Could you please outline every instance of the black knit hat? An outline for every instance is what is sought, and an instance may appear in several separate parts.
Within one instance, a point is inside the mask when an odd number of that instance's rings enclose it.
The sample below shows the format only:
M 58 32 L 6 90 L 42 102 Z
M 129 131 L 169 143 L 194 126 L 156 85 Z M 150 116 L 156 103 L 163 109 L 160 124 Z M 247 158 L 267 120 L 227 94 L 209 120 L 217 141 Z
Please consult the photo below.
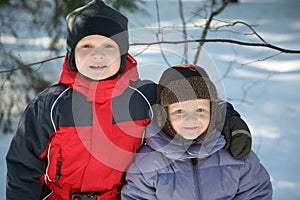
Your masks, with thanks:
M 115 41 L 118 45 L 120 49 L 121 57 L 121 64 L 119 72 L 123 71 L 125 66 L 129 45 L 127 27 L 128 22 L 127 18 L 114 9 L 106 5 L 103 1 L 99 0 L 94 0 L 84 6 L 79 8 L 68 14 L 66 18 L 67 22 L 67 40 L 66 42 L 68 54 L 68 63 L 72 70 L 77 70 L 74 59 L 74 51 L 77 44 L 82 38 L 87 36 L 96 34 L 104 36 L 109 38 Z
M 157 104 L 161 105 L 164 108 L 156 110 L 156 115 L 154 119 L 159 127 L 163 128 L 164 132 L 174 137 L 176 134 L 175 130 L 173 129 L 169 120 L 167 116 L 167 106 L 174 103 L 190 100 L 201 99 L 207 99 L 211 101 L 211 121 L 219 121 L 219 111 L 217 107 L 218 94 L 215 86 L 210 79 L 208 75 L 203 68 L 195 65 L 189 64 L 184 64 L 169 68 L 163 72 L 157 87 Z

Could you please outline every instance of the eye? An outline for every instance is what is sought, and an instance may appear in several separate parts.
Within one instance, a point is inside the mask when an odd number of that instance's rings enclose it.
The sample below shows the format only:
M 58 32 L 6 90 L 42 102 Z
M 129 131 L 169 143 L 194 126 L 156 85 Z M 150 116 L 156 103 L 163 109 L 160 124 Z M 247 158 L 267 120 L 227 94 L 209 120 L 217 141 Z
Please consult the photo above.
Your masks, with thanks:
M 176 114 L 183 114 L 185 111 L 183 109 L 179 109 L 174 112 Z
M 104 48 L 109 48 L 107 49 L 113 48 L 117 47 L 115 46 L 117 45 L 110 43 L 108 43 L 104 45 Z
M 83 46 L 82 44 L 82 48 L 87 49 L 92 48 L 92 45 L 88 44 L 84 44 Z
M 198 112 L 204 112 L 204 109 L 200 108 L 199 108 L 195 111 Z

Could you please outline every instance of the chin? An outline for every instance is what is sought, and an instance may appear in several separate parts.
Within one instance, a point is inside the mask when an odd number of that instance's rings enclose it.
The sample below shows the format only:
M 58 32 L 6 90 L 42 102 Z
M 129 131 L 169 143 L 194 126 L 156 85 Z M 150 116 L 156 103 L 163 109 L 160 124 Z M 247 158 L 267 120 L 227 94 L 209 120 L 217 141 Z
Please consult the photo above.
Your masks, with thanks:
M 199 137 L 200 136 L 182 136 L 184 139 L 189 140 L 193 140 Z
M 107 76 L 101 75 L 97 76 L 94 74 L 88 77 L 90 78 L 90 79 L 94 81 L 99 81 L 107 79 L 107 78 L 111 76 Z

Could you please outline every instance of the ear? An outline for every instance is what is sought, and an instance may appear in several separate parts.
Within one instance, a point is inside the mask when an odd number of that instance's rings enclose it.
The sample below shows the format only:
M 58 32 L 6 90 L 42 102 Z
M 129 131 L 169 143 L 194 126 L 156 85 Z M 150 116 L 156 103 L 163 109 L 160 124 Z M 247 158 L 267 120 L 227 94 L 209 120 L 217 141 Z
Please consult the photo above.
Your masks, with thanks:
M 167 117 L 167 112 L 165 108 L 159 104 L 156 104 L 152 106 L 152 108 L 154 113 L 154 117 L 153 119 L 157 126 L 162 129 L 164 127 Z

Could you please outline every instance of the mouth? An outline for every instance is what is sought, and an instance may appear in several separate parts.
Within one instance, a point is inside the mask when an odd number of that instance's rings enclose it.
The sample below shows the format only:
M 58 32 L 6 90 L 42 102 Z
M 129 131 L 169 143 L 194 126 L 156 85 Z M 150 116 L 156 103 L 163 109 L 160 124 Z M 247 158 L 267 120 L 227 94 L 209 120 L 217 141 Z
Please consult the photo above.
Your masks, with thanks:
M 183 127 L 183 129 L 188 130 L 197 130 L 199 128 L 197 127 Z
M 100 70 L 104 69 L 108 67 L 107 65 L 98 65 L 94 66 L 89 66 L 91 69 L 96 70 Z

